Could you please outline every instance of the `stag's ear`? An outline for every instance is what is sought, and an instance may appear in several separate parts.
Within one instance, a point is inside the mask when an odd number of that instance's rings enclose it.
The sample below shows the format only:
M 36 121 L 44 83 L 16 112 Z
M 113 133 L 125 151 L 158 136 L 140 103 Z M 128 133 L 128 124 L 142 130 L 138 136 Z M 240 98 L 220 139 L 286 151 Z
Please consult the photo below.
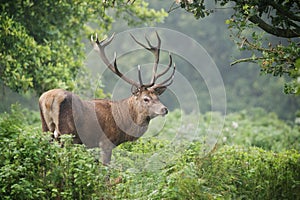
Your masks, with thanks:
M 154 90 L 157 95 L 161 95 L 167 88 L 168 87 L 163 86 L 161 87 L 154 88 Z
M 135 86 L 136 85 L 132 85 L 131 90 L 132 94 L 136 96 L 140 91 L 140 88 Z

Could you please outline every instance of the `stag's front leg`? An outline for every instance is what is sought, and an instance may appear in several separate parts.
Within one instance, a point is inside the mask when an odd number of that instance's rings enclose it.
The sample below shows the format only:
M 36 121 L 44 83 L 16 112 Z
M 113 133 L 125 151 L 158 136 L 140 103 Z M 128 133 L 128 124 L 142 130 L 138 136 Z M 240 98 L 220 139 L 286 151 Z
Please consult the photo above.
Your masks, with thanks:
M 106 151 L 102 150 L 101 152 L 102 162 L 103 165 L 109 165 L 109 164 L 111 160 L 112 153 L 112 149 L 108 149 L 110 150 L 104 150 Z
M 107 142 L 100 142 L 101 153 L 102 163 L 104 165 L 109 165 L 109 164 L 111 160 L 112 153 L 112 149 L 114 148 L 112 144 L 110 142 L 106 141 Z

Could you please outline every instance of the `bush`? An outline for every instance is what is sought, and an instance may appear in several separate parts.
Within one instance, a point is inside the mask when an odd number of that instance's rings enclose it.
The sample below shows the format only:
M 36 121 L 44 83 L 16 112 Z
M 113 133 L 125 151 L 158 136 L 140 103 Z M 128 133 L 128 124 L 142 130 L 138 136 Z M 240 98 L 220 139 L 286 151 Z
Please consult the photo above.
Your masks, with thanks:
M 107 197 L 107 185 L 105 179 L 107 179 L 108 169 L 104 168 L 101 164 L 96 163 L 94 157 L 81 145 L 71 145 L 71 136 L 66 136 L 62 138 L 64 142 L 64 148 L 61 148 L 59 144 L 55 143 L 50 143 L 50 137 L 49 133 L 41 133 L 40 128 L 35 126 L 28 125 L 26 118 L 31 118 L 26 113 L 17 106 L 12 106 L 12 114 L 2 114 L 0 122 L 1 126 L 0 135 L 1 135 L 0 146 L 0 193 L 1 199 L 89 199 L 97 197 Z
M 225 144 L 231 144 L 247 146 L 253 146 L 260 147 L 266 150 L 271 150 L 277 152 L 284 151 L 290 149 L 294 149 L 300 151 L 300 127 L 296 125 L 289 125 L 285 122 L 279 119 L 275 113 L 268 113 L 264 110 L 260 108 L 256 108 L 251 110 L 246 110 L 235 113 L 228 114 L 226 117 L 226 121 L 225 126 L 223 130 L 223 140 Z
M 199 157 L 199 152 L 202 148 L 200 143 L 192 143 L 188 149 L 172 162 L 160 170 L 154 171 L 128 171 L 122 173 L 123 179 L 123 183 L 118 184 L 115 188 L 114 195 L 117 199 L 203 199 L 293 199 L 299 199 L 300 192 L 300 156 L 299 152 L 292 150 L 276 153 L 255 147 L 225 146 L 216 149 L 208 155 L 204 157 Z
M 175 185 L 178 189 L 179 199 L 189 197 L 193 197 L 193 199 L 210 199 L 214 198 L 225 199 L 299 199 L 300 193 L 300 154 L 295 151 L 287 151 L 279 153 L 275 153 L 263 150 L 255 147 L 225 146 L 207 157 L 203 158 L 198 158 L 192 166 L 188 168 L 189 173 L 185 173 L 185 171 L 181 171 Z
M 299 129 L 288 125 L 284 122 L 277 119 L 275 115 L 266 113 L 260 109 L 246 112 L 242 112 L 228 115 L 225 125 L 225 133 L 226 141 L 220 142 L 207 154 L 203 154 L 205 144 L 200 140 L 191 140 L 190 135 L 195 123 L 199 123 L 199 136 L 203 135 L 210 122 L 210 115 L 221 116 L 216 113 L 208 113 L 199 117 L 191 116 L 182 117 L 183 113 L 176 111 L 168 116 L 170 119 L 157 136 L 141 138 L 134 143 L 124 143 L 114 150 L 112 164 L 108 167 L 104 167 L 96 161 L 94 152 L 86 149 L 83 145 L 71 145 L 71 135 L 62 137 L 64 144 L 63 149 L 57 142 L 50 142 L 50 134 L 41 132 L 39 116 L 37 112 L 22 109 L 17 105 L 13 105 L 10 113 L 0 114 L 0 193 L 1 199 L 298 199 L 300 195 L 300 155 L 298 150 L 286 150 L 289 144 L 295 148 L 299 138 Z M 288 140 L 280 135 L 285 134 L 291 134 L 295 141 Z M 178 139 L 187 139 L 180 143 L 175 140 L 174 134 Z M 278 152 L 272 151 L 272 141 Z M 252 145 L 261 146 L 261 149 Z M 177 125 L 180 118 L 181 124 Z M 150 125 L 155 127 L 155 123 Z

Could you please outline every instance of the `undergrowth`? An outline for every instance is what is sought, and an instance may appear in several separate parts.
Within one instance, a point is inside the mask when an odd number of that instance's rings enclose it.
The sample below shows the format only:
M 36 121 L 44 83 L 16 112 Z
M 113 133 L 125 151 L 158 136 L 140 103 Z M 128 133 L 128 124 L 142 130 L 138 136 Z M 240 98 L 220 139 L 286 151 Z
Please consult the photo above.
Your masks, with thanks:
M 0 199 L 300 199 L 300 162 L 299 145 L 300 133 L 298 126 L 292 126 L 279 119 L 273 113 L 267 113 L 260 109 L 255 109 L 227 115 L 222 135 L 218 135 L 218 143 L 214 144 L 209 152 L 203 151 L 207 147 L 205 143 L 208 137 L 205 132 L 212 115 L 222 116 L 216 113 L 210 113 L 199 117 L 191 116 L 182 118 L 183 113 L 176 111 L 169 114 L 164 126 L 159 131 L 152 129 L 142 138 L 132 143 L 124 143 L 114 150 L 112 163 L 107 168 L 98 162 L 99 150 L 86 149 L 83 145 L 72 145 L 70 136 L 63 136 L 64 145 L 63 149 L 57 142 L 50 142 L 50 133 L 41 132 L 41 127 L 38 113 L 24 109 L 15 104 L 9 113 L 1 113 L 0 118 Z M 195 128 L 198 134 L 188 135 Z M 150 126 L 158 126 L 155 120 Z

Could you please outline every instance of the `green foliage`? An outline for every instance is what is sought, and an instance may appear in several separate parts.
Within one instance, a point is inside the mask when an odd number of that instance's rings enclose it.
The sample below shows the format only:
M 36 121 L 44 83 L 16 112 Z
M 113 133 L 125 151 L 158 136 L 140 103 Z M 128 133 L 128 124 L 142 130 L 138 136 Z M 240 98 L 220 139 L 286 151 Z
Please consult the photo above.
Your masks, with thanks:
M 119 18 L 123 19 L 128 22 L 129 27 L 130 26 L 149 25 L 154 25 L 155 22 L 163 22 L 164 18 L 167 17 L 167 13 L 162 9 L 158 10 L 154 10 L 153 8 L 149 8 L 149 3 L 142 0 L 136 0 L 132 2 L 131 4 L 129 0 L 128 3 L 124 3 L 124 1 L 122 0 L 118 0 L 120 1 L 112 1 L 115 6 L 119 6 L 119 7 L 116 11 L 116 17 Z
M 95 154 L 81 145 L 73 145 L 71 136 L 65 135 L 62 139 L 64 147 L 60 146 L 57 142 L 50 142 L 50 134 L 40 132 L 40 122 L 38 113 L 23 109 L 18 105 L 13 105 L 10 113 L 4 113 L 0 115 L 0 185 L 0 195 L 2 199 L 160 199 L 297 199 L 300 194 L 300 152 L 291 148 L 298 148 L 300 135 L 299 127 L 291 127 L 278 119 L 274 114 L 269 114 L 260 109 L 228 115 L 224 129 L 231 128 L 230 134 L 225 133 L 227 141 L 220 141 L 208 154 L 202 154 L 205 145 L 199 140 L 178 143 L 170 142 L 167 137 L 161 137 L 164 133 L 170 136 L 174 135 L 191 133 L 193 128 L 182 130 L 174 130 L 180 120 L 182 127 L 201 121 L 199 131 L 203 135 L 211 120 L 211 116 L 220 117 L 218 113 L 208 113 L 200 117 L 192 116 L 187 117 L 179 111 L 169 113 L 170 117 L 165 128 L 156 137 L 142 138 L 132 143 L 126 143 L 116 148 L 113 153 L 113 160 L 110 167 L 105 167 L 96 161 Z M 277 135 L 275 129 L 295 136 L 294 141 L 296 145 L 287 146 L 286 140 L 276 141 Z M 259 129 L 261 135 L 273 135 L 273 137 L 261 137 L 259 141 L 265 145 L 244 142 L 240 139 L 244 137 L 254 141 Z M 271 141 L 279 152 L 268 151 Z M 230 139 L 228 135 L 236 135 Z M 292 128 L 295 133 L 289 133 Z M 185 140 L 178 136 L 178 140 Z M 231 145 L 223 145 L 223 142 Z M 254 144 L 261 147 L 253 147 Z M 239 124 L 232 124 L 233 121 Z M 282 145 L 278 145 L 281 141 Z
M 262 74 L 270 74 L 274 76 L 282 76 L 286 75 L 291 78 L 293 83 L 297 83 L 297 79 L 299 75 L 296 61 L 299 59 L 300 49 L 297 40 L 283 40 L 283 44 L 272 43 L 272 40 L 268 38 L 264 32 L 259 32 L 256 26 L 252 24 L 247 23 L 241 24 L 240 20 L 235 19 L 231 19 L 229 24 L 229 28 L 232 34 L 231 38 L 236 44 L 240 50 L 245 51 L 251 52 L 251 57 L 247 58 L 239 59 L 231 63 L 231 65 L 243 62 L 253 62 L 258 64 L 260 68 Z M 284 84 L 284 92 L 288 94 L 297 94 L 299 93 L 297 84 L 291 85 L 289 79 L 287 79 Z
M 264 34 L 266 33 L 285 38 L 295 38 L 300 36 L 299 27 L 294 25 L 294 14 L 293 9 L 299 9 L 299 6 L 294 1 L 286 2 L 279 1 L 265 2 L 250 1 L 246 3 L 238 3 L 234 8 L 235 12 L 231 19 L 227 21 L 232 34 L 232 38 L 240 49 L 249 51 L 252 55 L 251 57 L 237 60 L 231 64 L 235 64 L 241 62 L 254 62 L 259 65 L 262 73 L 267 74 L 271 74 L 274 76 L 281 76 L 286 75 L 293 79 L 292 81 L 287 80 L 284 86 L 284 92 L 288 94 L 299 94 L 297 78 L 299 77 L 298 68 L 296 62 L 300 55 L 299 41 L 295 40 L 283 40 L 278 44 L 272 41 L 271 37 Z M 264 17 L 265 17 L 271 20 L 268 24 L 264 18 Z M 258 32 L 257 27 L 261 28 L 264 32 Z
M 199 152 L 202 148 L 200 143 L 194 143 L 178 157 L 159 171 L 145 171 L 141 172 L 129 171 L 123 174 L 123 182 L 117 185 L 114 191 L 114 197 L 122 199 L 244 199 L 294 199 L 298 197 L 300 185 L 299 181 L 300 175 L 299 171 L 300 167 L 300 156 L 299 152 L 292 150 L 276 153 L 255 147 L 225 146 L 215 150 L 205 157 L 199 157 Z M 134 161 L 138 163 L 139 159 Z
M 193 14 L 196 19 L 203 18 L 209 15 L 212 11 L 208 9 L 206 9 L 206 7 L 204 3 L 204 0 L 176 0 L 173 4 L 170 8 L 170 11 L 174 10 L 178 8 L 180 7 L 180 8 L 184 9 L 189 12 Z M 178 4 L 179 6 L 177 7 L 175 4 L 176 1 L 177 6 Z
M 295 94 L 299 95 L 300 93 L 300 62 L 300 58 L 297 58 L 295 62 L 295 67 L 294 69 L 290 71 L 290 75 L 292 78 L 293 79 L 289 82 L 285 84 L 285 88 L 284 89 L 285 93 L 290 94 Z
M 277 152 L 290 149 L 295 149 L 300 151 L 299 126 L 291 126 L 287 124 L 283 121 L 279 119 L 275 113 L 267 113 L 262 109 L 256 108 L 258 109 L 246 110 L 242 111 L 238 113 L 234 113 L 226 115 L 226 122 L 223 131 L 223 139 L 224 143 L 229 145 L 233 144 L 238 145 L 254 146 L 259 147 L 266 150 L 271 150 Z
M 84 59 L 84 50 L 83 39 L 89 38 L 90 35 L 96 31 L 100 35 L 102 35 L 110 30 L 114 15 L 127 20 L 129 24 L 151 24 L 157 21 L 162 21 L 166 14 L 163 10 L 157 11 L 148 8 L 147 2 L 139 1 L 134 2 L 114 1 L 91 0 L 81 1 L 76 0 L 68 1 L 63 0 L 58 2 L 49 0 L 37 1 L 6 1 L 2 2 L 0 9 L 0 28 L 1 32 L 0 37 L 1 44 L 0 51 L 0 67 L 1 82 L 15 91 L 22 92 L 33 90 L 40 94 L 46 90 L 58 87 L 73 90 L 75 86 L 73 81 L 76 77 L 83 65 Z M 95 30 L 91 27 L 97 24 L 99 30 Z
M 188 128 L 200 122 L 199 135 L 205 135 L 210 122 L 212 113 L 208 113 L 197 119 L 195 116 L 186 117 L 179 111 L 170 113 L 166 124 L 159 135 L 154 138 L 142 138 L 133 143 L 126 143 L 117 148 L 114 152 L 116 166 L 123 170 L 123 182 L 117 185 L 114 191 L 114 197 L 122 199 L 244 199 L 294 199 L 298 197 L 300 185 L 299 181 L 300 175 L 299 171 L 300 167 L 299 141 L 300 131 L 298 126 L 292 127 L 282 121 L 273 113 L 267 113 L 261 109 L 254 109 L 227 115 L 223 134 L 219 138 L 219 142 L 210 153 L 203 155 L 204 144 L 199 139 L 182 146 L 184 138 L 178 137 L 178 135 L 192 135 L 193 128 Z M 175 145 L 172 136 L 176 135 L 176 139 L 181 141 Z M 179 121 L 182 129 L 177 129 Z M 158 126 L 154 122 L 151 126 Z
M 16 91 L 26 91 L 33 87 L 39 94 L 43 91 L 54 87 L 58 87 L 72 89 L 72 80 L 76 74 L 77 71 L 82 64 L 82 62 L 74 59 L 74 56 L 70 47 L 66 44 L 62 44 L 58 41 L 54 41 L 50 44 L 47 45 L 43 44 L 38 44 L 33 37 L 28 35 L 26 28 L 20 23 L 15 21 L 5 13 L 1 11 L 0 23 L 1 35 L 0 33 L 1 49 L 0 60 L 2 68 L 0 69 L 1 78 L 4 84 Z
M 296 62 L 299 57 L 300 48 L 299 47 L 299 42 L 296 38 L 300 36 L 300 30 L 298 24 L 300 20 L 297 12 L 299 9 L 299 4 L 297 0 L 285 1 L 278 0 L 272 1 L 262 1 L 252 0 L 248 1 L 226 0 L 217 0 L 214 2 L 224 8 L 228 7 L 233 8 L 234 12 L 230 18 L 225 20 L 231 33 L 231 37 L 240 50 L 248 50 L 252 55 L 246 58 L 238 59 L 231 64 L 234 65 L 243 62 L 254 62 L 258 64 L 262 72 L 276 76 L 288 75 L 293 81 L 286 81 L 284 91 L 288 94 L 299 94 L 299 81 L 297 80 L 299 76 L 299 69 Z M 200 17 L 204 18 L 215 11 L 212 9 L 207 9 L 210 4 L 202 0 L 195 0 L 193 1 L 183 0 L 181 1 L 177 1 L 180 6 L 187 11 L 194 14 L 197 19 Z M 265 33 L 284 38 L 294 38 L 296 39 L 282 39 L 279 44 L 272 41 L 272 37 L 268 34 L 266 37 Z M 262 31 L 257 30 L 259 26 Z
M 299 197 L 299 179 L 300 175 L 299 171 L 300 163 L 299 161 L 300 155 L 297 151 L 290 151 L 282 152 L 277 154 L 263 150 L 259 148 L 248 148 L 236 146 L 226 146 L 204 158 L 196 159 L 195 163 L 179 173 L 180 179 L 178 176 L 175 185 L 178 189 L 179 199 L 189 197 L 196 199 L 284 199 L 294 199 Z
M 71 138 L 67 136 L 63 138 L 64 148 L 61 148 L 59 144 L 55 143 L 50 143 L 50 135 L 45 133 L 41 133 L 40 126 L 28 125 L 37 121 L 28 110 L 21 110 L 19 106 L 13 106 L 11 114 L 5 114 L 1 115 L 0 122 L 1 126 L 0 133 L 0 157 L 1 161 L 0 168 L 0 195 L 2 199 L 53 199 L 57 198 L 64 199 L 91 199 L 97 197 L 101 197 L 105 198 L 107 187 L 105 179 L 108 173 L 107 169 L 95 162 L 94 158 L 82 145 L 71 145 Z M 35 119 L 29 121 L 27 119 Z

